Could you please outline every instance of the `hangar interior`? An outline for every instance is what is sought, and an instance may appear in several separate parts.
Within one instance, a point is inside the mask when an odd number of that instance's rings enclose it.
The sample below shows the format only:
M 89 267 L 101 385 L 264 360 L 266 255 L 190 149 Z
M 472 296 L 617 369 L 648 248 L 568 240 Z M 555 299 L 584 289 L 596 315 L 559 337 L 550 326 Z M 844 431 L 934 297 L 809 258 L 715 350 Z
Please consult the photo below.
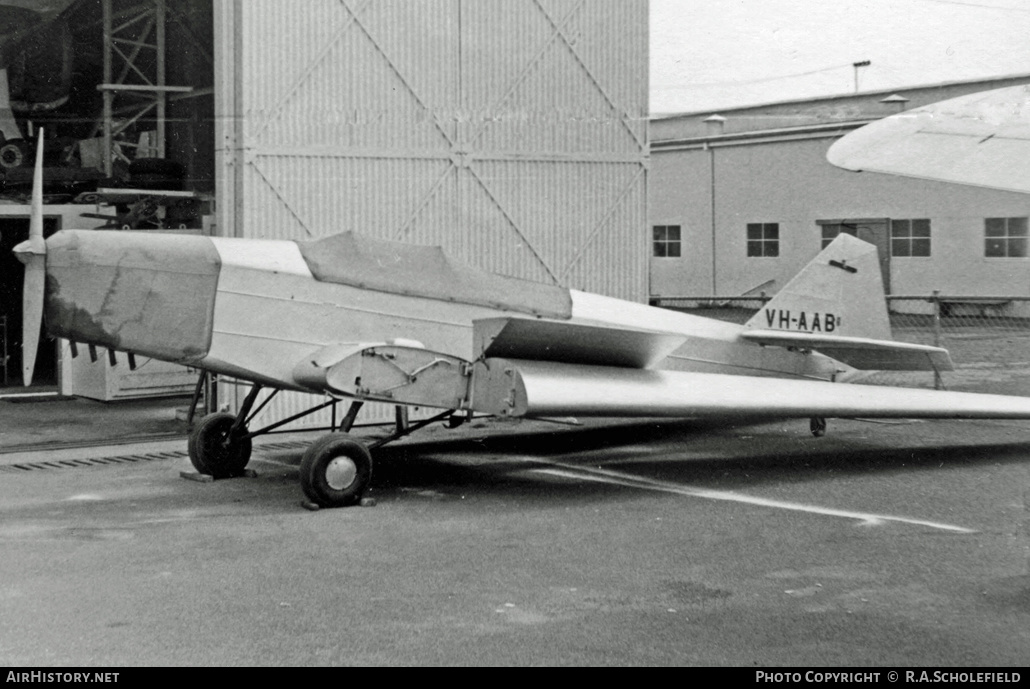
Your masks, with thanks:
M 211 0 L 44 0 L 25 2 L 0 2 L 0 217 L 0 324 L 2 383 L 7 387 L 21 384 L 21 269 L 9 249 L 26 238 L 35 136 L 44 131 L 44 208 L 46 234 L 69 228 L 91 229 L 104 228 L 201 232 L 212 216 L 214 203 L 212 9 Z M 63 392 L 104 399 L 177 393 L 190 388 L 194 374 L 182 368 L 152 361 L 138 371 L 108 370 L 72 359 L 57 340 L 49 340 L 39 350 L 33 387 L 58 388 Z

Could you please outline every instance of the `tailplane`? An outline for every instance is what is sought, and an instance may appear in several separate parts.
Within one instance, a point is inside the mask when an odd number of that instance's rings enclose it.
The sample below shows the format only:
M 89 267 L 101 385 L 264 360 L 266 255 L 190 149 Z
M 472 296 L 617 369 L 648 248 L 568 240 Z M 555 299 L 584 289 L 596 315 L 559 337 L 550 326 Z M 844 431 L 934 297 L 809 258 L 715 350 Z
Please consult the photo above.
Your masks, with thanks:
M 839 337 L 866 338 L 889 341 L 891 332 L 876 246 L 846 234 L 841 234 L 819 254 L 746 324 L 746 328 Z
M 948 351 L 938 347 L 893 341 L 876 247 L 847 234 L 841 234 L 814 259 L 747 323 L 740 339 L 764 346 L 777 346 L 803 351 L 817 351 L 859 370 L 932 370 L 936 372 L 954 370 Z

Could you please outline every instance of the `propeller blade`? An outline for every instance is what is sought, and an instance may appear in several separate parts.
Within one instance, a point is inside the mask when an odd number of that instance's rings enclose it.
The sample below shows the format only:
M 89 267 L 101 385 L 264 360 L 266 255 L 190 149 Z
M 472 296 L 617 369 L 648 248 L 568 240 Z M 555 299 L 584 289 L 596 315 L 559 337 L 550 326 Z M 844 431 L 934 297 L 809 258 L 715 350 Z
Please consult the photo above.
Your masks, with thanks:
M 15 247 L 14 252 L 19 260 L 25 265 L 25 271 L 23 291 L 23 318 L 22 341 L 23 381 L 25 386 L 31 385 L 38 348 L 44 305 L 46 254 L 46 247 L 43 235 L 43 132 L 40 128 L 37 149 L 32 195 L 29 235 L 29 239 Z
M 25 274 L 23 288 L 23 320 L 22 343 L 23 382 L 26 387 L 31 385 L 38 348 L 42 322 L 45 281 L 45 255 L 31 255 L 25 266 Z

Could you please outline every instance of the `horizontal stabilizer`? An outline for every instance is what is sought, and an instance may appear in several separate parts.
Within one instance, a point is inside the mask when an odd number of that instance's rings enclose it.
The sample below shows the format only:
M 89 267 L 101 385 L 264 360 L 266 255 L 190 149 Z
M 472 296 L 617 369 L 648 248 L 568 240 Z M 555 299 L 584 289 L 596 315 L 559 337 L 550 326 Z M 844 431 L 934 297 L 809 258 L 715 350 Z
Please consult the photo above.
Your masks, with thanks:
M 569 416 L 718 418 L 800 418 L 816 416 L 836 418 L 993 418 L 1030 419 L 1030 398 L 779 378 L 763 378 L 721 374 L 572 365 L 550 362 L 489 359 L 475 364 L 473 379 L 473 410 L 512 417 Z
M 817 351 L 859 370 L 878 370 L 919 371 L 923 370 L 950 371 L 955 369 L 947 349 L 931 346 L 863 338 L 764 330 L 749 330 L 740 335 L 742 339 L 762 345 Z
M 668 333 L 521 318 L 495 318 L 474 321 L 475 358 L 496 357 L 635 368 L 649 368 L 665 358 L 686 341 L 686 336 Z

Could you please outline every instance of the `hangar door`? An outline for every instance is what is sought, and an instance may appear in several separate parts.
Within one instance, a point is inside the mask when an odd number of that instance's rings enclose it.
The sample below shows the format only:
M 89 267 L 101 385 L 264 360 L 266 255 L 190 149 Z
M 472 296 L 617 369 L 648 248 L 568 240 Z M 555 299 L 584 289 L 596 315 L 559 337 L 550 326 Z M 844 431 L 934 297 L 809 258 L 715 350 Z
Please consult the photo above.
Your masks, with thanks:
M 647 3 L 643 0 L 336 0 L 305 3 L 305 12 L 288 11 L 281 0 L 219 3 L 224 27 L 234 27 L 230 73 L 223 61 L 220 110 L 231 110 L 224 133 L 222 198 L 234 195 L 232 203 L 222 203 L 221 234 L 252 237 L 309 239 L 349 229 L 382 238 L 441 245 L 461 258 L 500 273 L 643 301 L 646 297 L 647 250 L 646 211 Z
M 282 0 L 216 3 L 216 81 L 219 235 L 304 240 L 350 230 L 381 238 L 442 246 L 454 256 L 497 273 L 642 301 L 646 299 L 649 250 L 646 216 L 648 6 L 644 0 L 310 0 L 301 12 Z

